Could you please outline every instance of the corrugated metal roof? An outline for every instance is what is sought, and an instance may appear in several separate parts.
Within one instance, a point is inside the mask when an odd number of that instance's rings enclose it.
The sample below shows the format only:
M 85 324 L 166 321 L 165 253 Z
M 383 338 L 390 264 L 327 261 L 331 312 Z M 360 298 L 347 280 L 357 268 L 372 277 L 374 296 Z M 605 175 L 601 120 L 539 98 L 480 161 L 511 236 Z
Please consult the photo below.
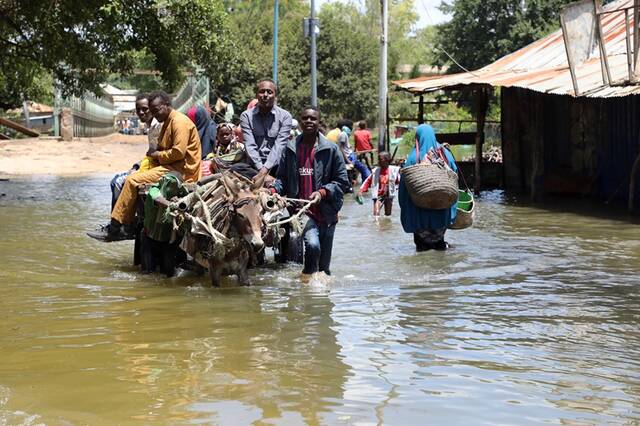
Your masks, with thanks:
M 539 92 L 563 95 L 574 95 L 571 76 L 568 65 L 562 31 L 558 30 L 547 36 L 476 71 L 440 76 L 421 77 L 415 79 L 394 81 L 398 88 L 415 93 L 420 93 L 475 84 L 484 84 L 496 86 L 525 88 Z M 625 15 L 624 10 L 602 16 L 602 25 L 608 59 L 613 82 L 628 79 L 626 44 Z M 589 60 L 577 68 L 578 84 L 582 96 L 602 98 L 626 96 L 632 94 L 640 94 L 640 85 L 613 86 L 603 85 L 600 58 L 596 57 Z M 605 6 L 604 10 L 613 10 L 634 5 L 632 0 L 619 0 Z M 630 13 L 630 21 L 633 29 L 633 13 Z

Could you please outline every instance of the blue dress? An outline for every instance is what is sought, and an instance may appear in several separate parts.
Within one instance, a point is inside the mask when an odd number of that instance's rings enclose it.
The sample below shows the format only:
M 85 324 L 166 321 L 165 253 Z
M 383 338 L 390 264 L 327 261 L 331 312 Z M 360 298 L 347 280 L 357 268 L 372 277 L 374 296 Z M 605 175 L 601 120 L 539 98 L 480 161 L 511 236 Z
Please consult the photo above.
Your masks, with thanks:
M 457 212 L 457 201 L 451 208 L 443 209 L 423 209 L 416 206 L 412 201 L 407 190 L 402 174 L 399 186 L 398 198 L 401 209 L 401 221 L 404 231 L 408 233 L 418 233 L 422 231 L 440 231 L 444 232 L 455 220 Z M 435 133 L 432 127 L 423 123 L 416 128 L 416 138 L 419 142 L 420 158 L 423 158 L 430 149 L 438 149 L 441 145 L 436 141 Z M 416 156 L 415 144 L 413 149 L 409 154 L 403 167 L 414 165 L 419 161 Z M 444 151 L 450 166 L 454 172 L 458 172 L 457 166 L 453 157 L 446 148 Z

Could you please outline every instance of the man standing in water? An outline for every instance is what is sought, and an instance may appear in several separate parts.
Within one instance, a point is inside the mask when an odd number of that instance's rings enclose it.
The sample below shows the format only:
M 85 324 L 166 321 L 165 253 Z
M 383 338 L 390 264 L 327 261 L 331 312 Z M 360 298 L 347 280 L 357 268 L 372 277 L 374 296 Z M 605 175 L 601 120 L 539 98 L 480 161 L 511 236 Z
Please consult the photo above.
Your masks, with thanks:
M 133 238 L 133 226 L 138 189 L 141 184 L 158 182 L 162 176 L 171 171 L 179 172 L 186 182 L 195 182 L 199 179 L 201 164 L 201 146 L 198 132 L 192 121 L 185 115 L 172 109 L 169 95 L 160 91 L 149 95 L 149 108 L 153 116 L 163 125 L 159 136 L 157 150 L 147 154 L 153 162 L 159 165 L 147 171 L 135 173 L 127 176 L 121 193 L 112 211 L 110 223 L 98 231 L 87 233 L 91 237 L 106 242 L 116 241 Z
M 289 139 L 292 120 L 291 113 L 275 105 L 277 90 L 274 82 L 268 78 L 258 82 L 256 92 L 257 104 L 255 108 L 245 111 L 241 114 L 240 121 L 248 162 L 258 172 L 253 181 L 259 181 L 270 173 L 274 175 L 280 159 Z
M 314 107 L 306 107 L 302 112 L 299 120 L 303 133 L 288 143 L 279 165 L 276 179 L 272 187 L 273 191 L 291 198 L 307 199 L 313 202 L 312 207 L 307 212 L 308 220 L 303 231 L 304 249 L 304 259 L 303 280 L 308 280 L 311 274 L 321 271 L 330 276 L 330 264 L 335 227 L 338 221 L 338 213 L 343 203 L 343 195 L 350 187 L 344 160 L 337 146 L 326 139 L 318 130 L 320 119 L 320 112 Z

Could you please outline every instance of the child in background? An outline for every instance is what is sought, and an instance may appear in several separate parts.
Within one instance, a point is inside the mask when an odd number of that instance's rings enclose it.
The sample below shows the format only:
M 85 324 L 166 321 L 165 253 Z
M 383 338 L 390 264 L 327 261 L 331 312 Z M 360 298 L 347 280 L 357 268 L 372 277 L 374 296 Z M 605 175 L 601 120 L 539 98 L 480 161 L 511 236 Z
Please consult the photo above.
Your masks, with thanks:
M 391 155 L 385 151 L 381 151 L 378 157 L 378 167 L 374 168 L 372 173 L 363 183 L 357 195 L 362 197 L 362 193 L 367 192 L 372 186 L 373 216 L 379 216 L 382 206 L 384 206 L 385 216 L 390 216 L 392 211 L 393 201 L 395 197 L 400 180 L 400 167 L 390 165 L 391 159 Z

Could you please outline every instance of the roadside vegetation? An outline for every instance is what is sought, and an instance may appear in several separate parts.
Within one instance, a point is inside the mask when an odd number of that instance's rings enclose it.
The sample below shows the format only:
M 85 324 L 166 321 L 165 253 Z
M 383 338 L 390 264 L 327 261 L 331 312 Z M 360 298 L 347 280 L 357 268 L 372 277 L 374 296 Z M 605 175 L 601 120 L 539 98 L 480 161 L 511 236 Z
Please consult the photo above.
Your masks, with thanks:
M 273 1 L 207 0 L 116 0 L 36 2 L 5 0 L 0 2 L 0 47 L 4 54 L 0 66 L 0 110 L 16 108 L 26 99 L 52 104 L 54 82 L 60 86 L 63 95 L 80 94 L 87 90 L 100 94 L 100 84 L 110 82 L 124 88 L 176 90 L 186 74 L 202 72 L 210 78 L 212 88 L 241 107 L 252 97 L 254 81 L 272 74 Z M 569 0 L 452 0 L 443 2 L 441 9 L 452 17 L 450 22 L 417 30 L 418 10 L 424 7 L 419 0 L 390 1 L 388 75 L 390 80 L 420 76 L 420 65 L 431 65 L 443 72 L 461 72 L 461 68 L 476 69 L 507 53 L 517 49 L 558 27 L 558 11 Z M 377 119 L 379 24 L 379 0 L 366 0 L 362 2 L 324 4 L 319 11 L 320 31 L 318 42 L 318 95 L 324 121 L 331 123 L 341 117 L 367 120 L 373 127 Z M 309 101 L 309 40 L 303 36 L 302 19 L 309 14 L 309 3 L 301 0 L 281 0 L 279 13 L 279 103 L 294 112 Z M 392 118 L 416 117 L 417 108 L 410 94 L 389 90 L 389 111 Z M 425 110 L 431 119 L 471 117 L 472 107 L 462 102 Z M 490 115 L 500 118 L 495 96 Z M 410 72 L 401 72 L 398 65 L 410 65 Z M 155 71 L 142 75 L 139 70 Z

